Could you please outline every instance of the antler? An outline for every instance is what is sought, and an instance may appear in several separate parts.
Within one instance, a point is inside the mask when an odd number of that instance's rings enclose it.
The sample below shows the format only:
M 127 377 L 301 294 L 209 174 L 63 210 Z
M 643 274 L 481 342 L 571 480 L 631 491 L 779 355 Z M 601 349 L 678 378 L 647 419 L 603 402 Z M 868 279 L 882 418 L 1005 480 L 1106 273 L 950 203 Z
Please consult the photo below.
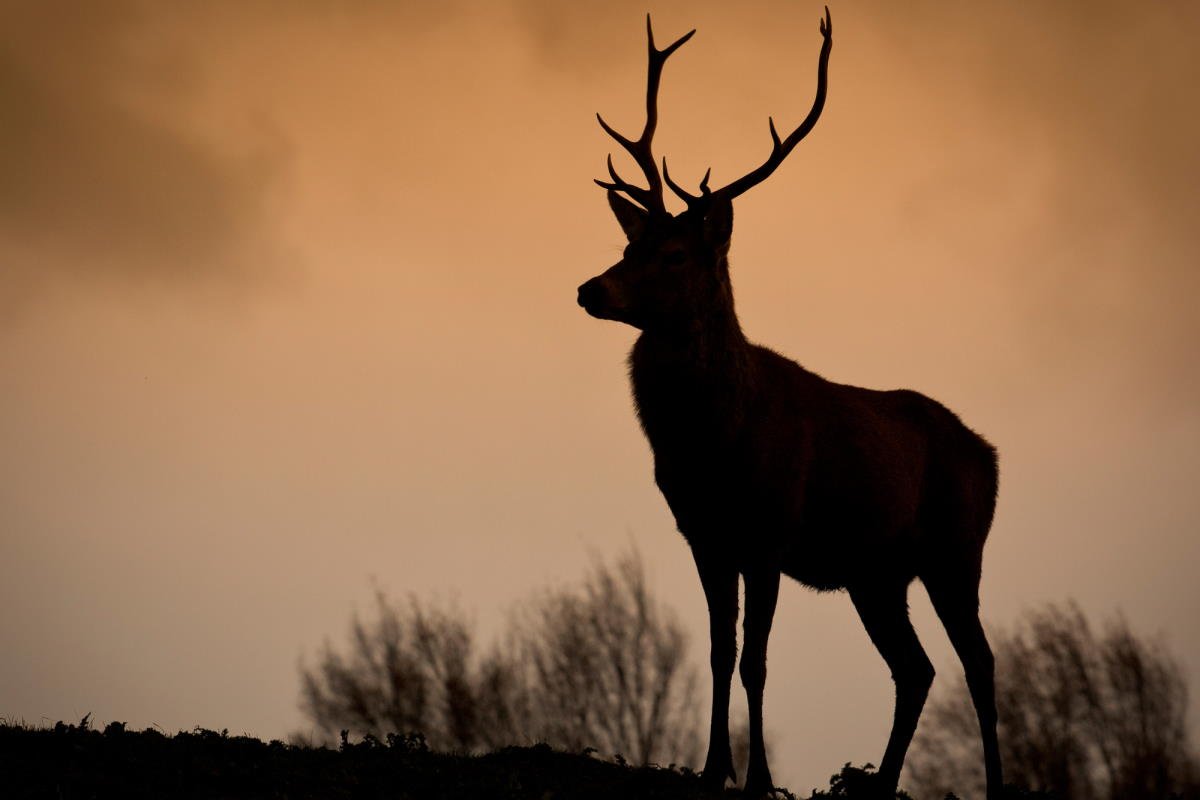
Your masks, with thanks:
M 688 205 L 689 209 L 693 208 L 699 203 L 706 201 L 712 194 L 708 184 L 711 174 L 711 167 L 707 169 L 705 174 L 700 184 L 701 195 L 697 196 L 689 193 L 683 189 L 670 178 L 665 156 L 662 160 L 662 171 L 664 179 L 673 192 Z
M 828 78 L 828 62 L 832 44 L 832 28 L 829 10 L 826 5 L 824 18 L 818 27 L 823 37 L 823 43 L 819 58 L 816 96 L 809 114 L 793 132 L 781 141 L 774 124 L 773 118 L 769 117 L 769 128 L 773 143 L 772 152 L 766 161 L 756 169 L 715 192 L 733 199 L 764 180 L 778 167 L 792 150 L 811 130 L 815 125 L 822 112 L 826 97 Z
M 615 170 L 610 153 L 607 160 L 607 168 L 612 181 L 607 182 L 596 179 L 595 183 L 607 189 L 623 192 L 651 213 L 666 214 L 663 196 L 663 186 L 650 145 L 657 125 L 657 96 L 663 67 L 667 58 L 694 35 L 694 29 L 681 37 L 665 49 L 659 51 L 655 46 L 650 17 L 647 13 L 648 58 L 647 107 L 646 122 L 641 136 L 635 141 L 624 137 L 610 126 L 597 113 L 598 122 L 605 131 L 624 147 L 641 169 L 650 186 L 647 190 L 624 181 Z
M 819 28 L 824 40 L 819 58 L 816 96 L 810 112 L 800 125 L 782 141 L 774 125 L 773 118 L 769 117 L 769 128 L 773 143 L 771 154 L 763 164 L 746 175 L 715 191 L 709 189 L 708 182 L 711 171 L 707 172 L 700 185 L 701 195 L 691 195 L 676 184 L 667 175 L 665 158 L 663 164 L 663 173 L 672 191 L 689 205 L 689 209 L 710 201 L 713 196 L 723 196 L 731 200 L 763 181 L 780 165 L 792 150 L 813 128 L 822 112 L 827 92 L 828 74 L 828 62 L 832 44 L 832 27 L 828 6 Z

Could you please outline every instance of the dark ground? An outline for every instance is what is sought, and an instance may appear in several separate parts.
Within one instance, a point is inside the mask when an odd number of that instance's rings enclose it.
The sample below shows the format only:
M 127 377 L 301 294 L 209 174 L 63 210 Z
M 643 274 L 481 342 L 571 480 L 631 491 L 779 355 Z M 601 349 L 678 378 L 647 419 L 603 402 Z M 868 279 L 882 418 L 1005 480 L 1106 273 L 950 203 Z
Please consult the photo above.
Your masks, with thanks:
M 114 722 L 101 731 L 91 729 L 86 718 L 77 725 L 58 723 L 52 729 L 0 724 L 0 796 L 17 800 L 34 799 L 173 798 L 303 800 L 319 798 L 419 800 L 588 800 L 604 798 L 644 798 L 648 800 L 703 800 L 742 797 L 735 788 L 719 793 L 704 791 L 696 774 L 685 768 L 633 767 L 589 755 L 558 752 L 547 746 L 513 747 L 480 756 L 429 752 L 420 736 L 391 736 L 384 742 L 370 738 L 354 744 L 344 740 L 340 749 L 308 748 L 200 729 L 167 736 L 156 730 L 131 731 Z M 809 800 L 863 798 L 860 787 L 869 774 L 848 766 L 832 780 L 830 790 L 814 793 Z M 778 798 L 796 797 L 779 791 Z

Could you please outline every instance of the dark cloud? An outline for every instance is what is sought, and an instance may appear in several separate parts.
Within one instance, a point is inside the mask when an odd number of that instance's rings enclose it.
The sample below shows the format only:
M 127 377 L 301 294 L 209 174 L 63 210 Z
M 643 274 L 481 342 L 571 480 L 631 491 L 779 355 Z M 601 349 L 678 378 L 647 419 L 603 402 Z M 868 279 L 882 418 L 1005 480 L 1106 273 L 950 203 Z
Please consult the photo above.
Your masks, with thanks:
M 948 5 L 925 3 L 906 5 L 902 15 L 893 7 L 879 6 L 894 38 L 909 41 L 907 59 L 925 73 L 932 88 L 944 83 L 940 75 L 961 81 L 977 93 L 981 104 L 991 105 L 997 134 L 1030 132 L 1040 135 L 1053 153 L 1068 192 L 1073 187 L 1085 195 L 1102 196 L 1121 190 L 1132 191 L 1165 225 L 1190 229 L 1199 201 L 1200 152 L 1193 145 L 1200 133 L 1200 88 L 1200 52 L 1191 44 L 1200 28 L 1200 7 L 1193 3 L 1169 2 L 1131 8 L 1126 2 L 1047 3 L 1034 9 L 997 1 Z M 1106 182 L 1115 177 L 1122 181 L 1118 187 Z
M 509 4 L 389 2 L 220 2 L 195 8 L 127 0 L 9 3 L 0 14 L 0 206 L 0 255 L 18 251 L 24 280 L 34 280 L 38 270 L 165 279 L 242 276 L 263 266 L 251 252 L 270 245 L 270 203 L 287 169 L 287 137 L 241 122 L 240 134 L 215 141 L 188 122 L 201 97 L 228 118 L 249 112 L 213 99 L 211 73 L 229 40 L 286 39 L 295 22 L 305 31 L 297 51 L 316 34 L 345 47 L 380 47 L 380 63 L 404 62 L 404 45 L 476 14 L 495 16 L 498 36 L 517 35 L 543 74 L 603 83 L 615 72 L 635 81 L 640 72 L 642 5 L 632 0 L 568 5 L 550 0 L 511 0 Z M 1049 165 L 1042 229 L 1011 245 L 1015 281 L 1027 296 L 1046 297 L 1047 287 L 1090 281 L 1097 273 L 1129 273 L 1129 265 L 1111 257 L 1098 263 L 1085 251 L 1127 224 L 1124 246 L 1144 252 L 1139 288 L 1146 308 L 1182 302 L 1200 251 L 1193 222 L 1200 210 L 1200 124 L 1195 103 L 1200 67 L 1191 39 L 1200 26 L 1200 6 L 1174 1 L 1131 9 L 1117 2 L 1043 4 L 1035 9 L 996 0 L 965 4 L 874 1 L 832 6 L 836 33 L 831 110 L 853 117 L 843 93 L 869 59 L 890 90 L 913 98 L 938 119 L 888 121 L 898 127 L 921 125 L 935 134 L 1008 142 L 982 151 L 1014 164 L 1029 156 Z M 727 101 L 728 90 L 714 83 L 714 62 L 746 90 L 808 76 L 820 4 L 747 1 L 732 15 L 724 2 L 667 0 L 650 4 L 661 38 L 698 26 L 701 36 L 673 76 L 666 101 L 679 97 L 686 80 L 711 81 L 680 109 L 689 112 Z M 940 167 L 918 204 L 932 230 L 947 224 L 956 192 L 991 192 L 1000 163 L 965 174 L 958 164 Z M 736 57 L 747 46 L 786 53 L 783 75 L 747 75 Z M 636 91 L 626 104 L 602 107 L 617 123 L 636 106 Z M 345 124 L 370 125 L 370 108 Z M 366 30 L 387 32 L 387 41 L 362 39 Z M 1128 219 L 1127 207 L 1149 216 L 1150 223 Z M 446 54 L 448 63 L 471 58 L 465 51 Z M 598 108 L 606 95 L 591 87 Z M 897 160 L 922 155 L 897 150 Z M 663 137 L 680 130 L 675 118 Z M 896 131 L 878 130 L 881 143 Z
M 201 66 L 181 51 L 171 51 L 171 40 L 156 41 L 151 29 L 153 7 L 130 2 L 14 4 L 4 12 L 0 42 L 0 166 L 0 243 L 24 256 L 9 266 L 28 280 L 45 270 L 171 280 L 184 276 L 231 275 L 249 269 L 239 250 L 261 234 L 266 194 L 282 168 L 282 148 L 266 134 L 232 148 L 190 132 L 182 112 L 203 81 Z

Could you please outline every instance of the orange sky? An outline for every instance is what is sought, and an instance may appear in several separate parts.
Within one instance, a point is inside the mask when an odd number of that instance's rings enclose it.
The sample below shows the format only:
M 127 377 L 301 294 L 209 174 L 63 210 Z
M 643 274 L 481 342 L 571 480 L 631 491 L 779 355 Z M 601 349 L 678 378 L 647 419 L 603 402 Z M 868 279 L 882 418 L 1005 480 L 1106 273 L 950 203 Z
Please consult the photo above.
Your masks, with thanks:
M 574 287 L 618 258 L 622 238 L 592 180 L 613 145 L 594 123 L 594 111 L 628 132 L 639 127 L 644 77 L 643 3 L 215 2 L 187 8 L 126 1 L 2 3 L 0 11 L 0 480 L 0 652 L 0 715 L 35 721 L 82 717 L 279 736 L 298 727 L 296 663 L 372 603 L 371 578 L 393 595 L 457 596 L 487 635 L 531 589 L 577 580 L 592 558 L 639 544 L 659 591 L 694 631 L 693 659 L 705 662 L 704 608 L 689 556 L 651 479 L 649 452 L 633 417 L 622 363 L 634 332 L 589 318 L 574 304 Z M 739 200 L 731 263 L 746 332 L 836 381 L 917 388 L 944 401 L 1001 450 L 1001 506 L 984 563 L 984 616 L 1007 625 L 1026 607 L 1074 596 L 1097 619 L 1122 608 L 1137 631 L 1161 631 L 1200 688 L 1198 470 L 1200 195 L 1200 8 L 1192 3 L 886 3 L 835 3 L 829 101 L 816 129 L 769 182 Z M 711 163 L 718 186 L 766 157 L 768 113 L 786 128 L 808 111 L 814 85 L 820 3 L 651 2 L 660 40 L 699 28 L 665 71 L 657 149 L 693 183 Z M 877 761 L 890 723 L 891 682 L 844 596 L 817 596 L 792 585 L 783 591 L 772 644 L 767 716 L 777 779 L 799 791 L 820 784 L 845 761 Z M 918 628 L 943 679 L 958 669 L 920 588 L 911 592 Z

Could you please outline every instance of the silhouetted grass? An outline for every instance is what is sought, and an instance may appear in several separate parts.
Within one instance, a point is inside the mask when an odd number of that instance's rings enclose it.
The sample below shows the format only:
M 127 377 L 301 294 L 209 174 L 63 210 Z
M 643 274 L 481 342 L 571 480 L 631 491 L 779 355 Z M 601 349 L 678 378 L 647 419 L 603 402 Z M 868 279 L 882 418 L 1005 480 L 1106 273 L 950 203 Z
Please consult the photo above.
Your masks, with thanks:
M 616 762 L 602 760 L 589 753 L 575 754 L 556 751 L 545 745 L 506 748 L 483 756 L 430 752 L 419 735 L 389 736 L 385 742 L 369 737 L 358 743 L 344 739 L 339 750 L 305 747 L 202 729 L 167 736 L 156 730 L 130 731 L 121 723 L 111 723 L 102 731 L 91 729 L 86 716 L 77 726 L 60 722 L 48 729 L 0 723 L 0 796 L 17 799 L 31 798 L 214 798 L 275 800 L 389 798 L 400 800 L 596 800 L 612 798 L 645 798 L 649 800 L 699 800 L 740 797 L 738 790 L 706 791 L 695 773 L 686 768 L 628 766 L 618 757 Z M 811 800 L 864 798 L 870 772 L 848 766 L 832 780 L 830 790 L 813 793 Z M 778 798 L 796 798 L 780 790 Z

